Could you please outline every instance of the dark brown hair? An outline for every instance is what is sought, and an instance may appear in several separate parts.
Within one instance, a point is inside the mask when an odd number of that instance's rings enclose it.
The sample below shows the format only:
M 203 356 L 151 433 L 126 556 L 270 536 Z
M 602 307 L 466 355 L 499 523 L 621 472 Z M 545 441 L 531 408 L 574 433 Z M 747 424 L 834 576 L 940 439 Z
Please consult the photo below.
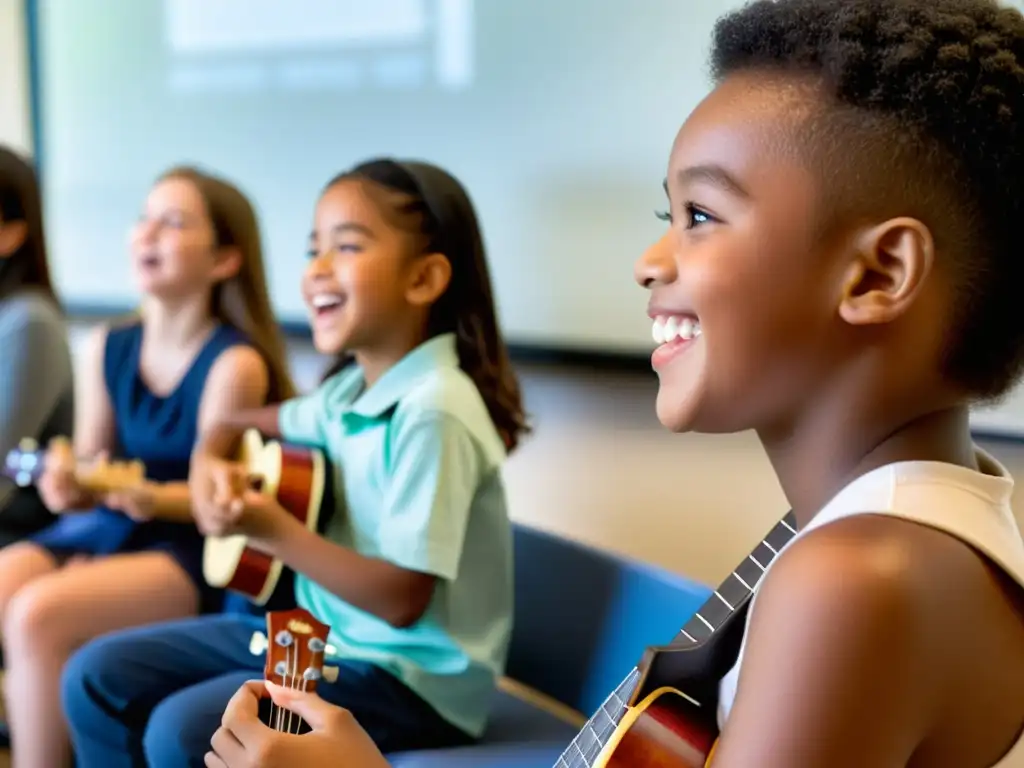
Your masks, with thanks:
M 447 333 L 454 333 L 461 368 L 476 384 L 494 424 L 510 453 L 516 448 L 521 437 L 530 431 L 519 385 L 499 326 L 482 234 L 474 206 L 462 184 L 442 169 L 426 163 L 381 158 L 362 163 L 330 180 L 325 190 L 344 180 L 358 180 L 375 186 L 393 197 L 391 216 L 398 226 L 419 236 L 422 253 L 444 253 L 451 265 L 451 278 L 448 288 L 431 308 L 427 330 L 428 338 Z M 328 372 L 328 377 L 353 361 L 344 355 Z
M 241 331 L 264 358 L 268 366 L 270 383 L 268 394 L 268 402 L 279 402 L 294 396 L 295 389 L 288 371 L 283 338 L 269 299 L 264 268 L 261 236 L 255 211 L 247 197 L 235 186 L 225 180 L 191 167 L 176 167 L 164 173 L 158 180 L 182 179 L 193 183 L 202 197 L 213 228 L 216 247 L 235 247 L 241 252 L 241 265 L 236 275 L 217 284 L 213 290 L 211 312 L 220 321 Z
M 59 305 L 52 283 L 49 271 L 40 192 L 35 171 L 27 161 L 9 149 L 0 146 L 0 222 L 24 221 L 27 228 L 26 238 L 16 252 L 0 260 L 0 299 L 24 288 L 33 288 L 44 293 L 55 303 Z

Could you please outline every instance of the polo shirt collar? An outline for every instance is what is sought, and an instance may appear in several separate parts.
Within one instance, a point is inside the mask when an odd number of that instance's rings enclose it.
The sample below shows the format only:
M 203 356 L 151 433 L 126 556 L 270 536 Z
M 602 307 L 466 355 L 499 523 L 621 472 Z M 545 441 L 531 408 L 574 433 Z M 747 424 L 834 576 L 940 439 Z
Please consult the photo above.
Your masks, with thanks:
M 376 383 L 357 397 L 350 407 L 351 412 L 369 418 L 377 418 L 400 402 L 419 382 L 423 377 L 439 368 L 459 368 L 459 362 L 455 333 L 444 333 L 427 340 L 404 356 L 401 360 L 386 371 Z

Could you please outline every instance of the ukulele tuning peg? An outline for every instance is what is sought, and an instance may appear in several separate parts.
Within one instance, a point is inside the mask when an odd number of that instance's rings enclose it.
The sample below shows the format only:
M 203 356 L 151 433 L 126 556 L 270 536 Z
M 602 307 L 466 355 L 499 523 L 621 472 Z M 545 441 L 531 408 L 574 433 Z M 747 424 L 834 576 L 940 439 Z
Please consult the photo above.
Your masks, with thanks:
M 33 453 L 39 450 L 39 443 L 33 438 L 27 437 L 19 440 L 18 447 L 19 451 L 26 453 Z
M 333 683 L 337 681 L 339 673 L 338 667 L 334 666 L 324 666 L 321 671 L 322 678 L 329 683 Z
M 323 678 L 321 670 L 315 667 L 309 667 L 304 670 L 302 677 L 305 682 L 316 682 Z
M 257 656 L 263 655 L 267 652 L 268 644 L 266 635 L 263 633 L 258 631 L 253 633 L 249 646 L 249 650 L 252 655 Z
M 290 647 L 294 641 L 294 636 L 286 630 L 281 630 L 275 636 L 275 642 L 278 646 L 285 647 Z
M 309 650 L 313 653 L 321 653 L 325 651 L 326 643 L 321 639 L 317 637 L 311 637 L 308 643 Z

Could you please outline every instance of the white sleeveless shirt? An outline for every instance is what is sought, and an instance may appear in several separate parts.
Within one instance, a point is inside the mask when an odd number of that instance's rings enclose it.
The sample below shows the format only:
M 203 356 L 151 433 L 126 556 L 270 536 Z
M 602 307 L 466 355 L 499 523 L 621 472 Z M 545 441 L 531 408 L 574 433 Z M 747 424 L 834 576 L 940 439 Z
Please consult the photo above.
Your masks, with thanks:
M 841 490 L 785 548 L 810 531 L 841 519 L 860 514 L 883 514 L 914 521 L 946 532 L 971 545 L 986 555 L 1024 588 L 1024 542 L 1010 506 L 1013 481 L 1006 469 L 987 453 L 976 449 L 980 472 L 950 464 L 920 461 L 891 464 L 872 471 L 860 477 Z M 737 663 L 719 684 L 718 725 L 723 728 L 734 702 L 746 641 L 744 637 Z M 1024 768 L 1024 734 L 1016 744 L 993 768 Z M 747 616 L 747 626 L 756 607 L 756 593 Z

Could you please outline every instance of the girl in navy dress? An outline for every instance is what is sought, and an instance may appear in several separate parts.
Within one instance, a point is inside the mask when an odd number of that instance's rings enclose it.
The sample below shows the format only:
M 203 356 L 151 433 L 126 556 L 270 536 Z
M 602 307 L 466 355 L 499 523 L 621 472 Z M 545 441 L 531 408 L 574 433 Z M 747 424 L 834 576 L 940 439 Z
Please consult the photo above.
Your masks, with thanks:
M 65 457 L 50 461 L 38 486 L 46 506 L 62 515 L 32 539 L 0 551 L 0 604 L 6 667 L 5 690 L 15 767 L 55 767 L 68 763 L 69 749 L 59 701 L 59 674 L 68 655 L 86 640 L 113 630 L 187 616 L 218 607 L 219 595 L 205 586 L 201 572 L 202 538 L 193 523 L 186 482 L 190 453 L 201 431 L 235 409 L 257 407 L 292 395 L 281 340 L 267 294 L 257 219 L 247 198 L 229 183 L 193 169 L 174 169 L 160 178 L 152 189 L 131 238 L 132 265 L 143 299 L 138 315 L 127 322 L 97 329 L 89 341 L 78 377 L 80 389 L 74 438 L 74 455 L 139 459 L 145 464 L 147 479 L 143 487 L 98 498 L 78 485 Z

